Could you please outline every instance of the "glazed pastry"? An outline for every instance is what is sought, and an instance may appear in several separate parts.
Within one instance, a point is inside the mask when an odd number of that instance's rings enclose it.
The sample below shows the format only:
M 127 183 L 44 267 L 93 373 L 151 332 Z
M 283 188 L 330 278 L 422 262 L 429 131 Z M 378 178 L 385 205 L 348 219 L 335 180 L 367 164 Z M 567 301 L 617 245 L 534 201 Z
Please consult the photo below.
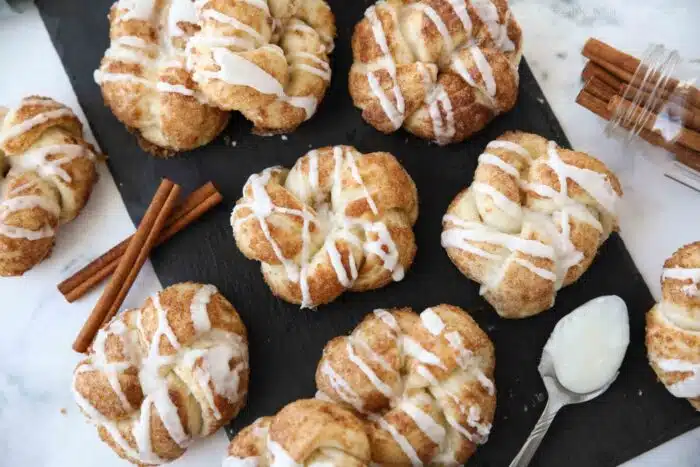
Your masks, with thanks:
M 264 277 L 274 294 L 290 302 L 312 308 L 332 301 L 346 290 L 365 291 L 382 287 L 394 280 L 401 280 L 414 258 L 416 246 L 412 227 L 418 216 L 417 192 L 414 182 L 394 156 L 383 152 L 364 154 L 349 146 L 334 146 L 311 151 L 297 161 L 291 170 L 272 167 L 250 177 L 243 189 L 243 196 L 236 204 L 231 217 L 231 223 L 238 248 L 246 257 L 260 261 Z
M 349 336 L 337 337 L 326 345 L 316 373 L 316 381 L 319 391 L 317 398 L 330 400 L 354 409 L 365 421 L 371 447 L 372 463 L 379 465 L 463 465 L 474 452 L 477 445 L 486 441 L 490 431 L 496 404 L 495 386 L 493 380 L 495 357 L 493 345 L 487 336 L 464 310 L 450 305 L 439 305 L 425 310 L 419 315 L 407 308 L 389 311 L 378 310 L 368 315 Z
M 220 133 L 228 122 L 229 114 L 208 105 L 198 91 L 196 86 L 185 66 L 185 50 L 187 41 L 199 28 L 195 3 L 190 0 L 119 0 L 112 6 L 109 16 L 111 41 L 99 68 L 95 73 L 95 81 L 100 85 L 105 103 L 119 120 L 138 136 L 142 147 L 155 155 L 167 156 L 179 151 L 189 150 L 208 143 Z
M 537 135 L 520 132 L 508 132 L 489 144 L 480 156 L 472 185 L 458 194 L 449 207 L 443 219 L 442 245 L 453 262 L 465 276 L 481 284 L 480 292 L 503 318 L 524 318 L 541 312 L 553 306 L 557 291 L 575 281 L 588 269 L 601 245 L 617 226 L 616 206 L 623 193 L 618 179 L 602 162 L 584 153 L 565 149 Z
M 230 443 L 223 467 L 278 466 L 319 466 L 323 465 L 351 467 L 369 466 L 370 452 L 369 441 L 362 422 L 350 411 L 332 403 L 313 400 L 299 400 L 286 406 L 276 416 L 260 418 L 240 432 Z
M 685 246 L 674 253 L 665 263 L 661 279 L 662 289 L 662 300 L 647 313 L 646 342 L 649 362 L 661 381 L 673 396 L 687 399 L 696 410 L 700 411 L 700 241 Z
M 95 149 L 83 139 L 82 123 L 69 108 L 49 98 L 33 96 L 23 99 L 17 108 L 6 110 L 0 109 L 0 175 L 5 174 L 0 205 L 0 276 L 19 276 L 47 257 L 53 248 L 55 236 L 59 226 L 72 220 L 78 215 L 87 202 L 97 178 Z
M 233 306 L 213 286 L 191 283 L 182 283 L 167 288 L 148 299 L 142 308 L 122 312 L 98 333 L 87 357 L 75 369 L 72 389 L 76 402 L 88 420 L 96 426 L 100 437 L 122 458 L 139 465 L 156 465 L 171 461 L 181 456 L 193 440 L 210 435 L 234 418 L 245 403 L 249 374 L 246 329 Z
M 289 132 L 313 116 L 329 85 L 331 74 L 328 54 L 332 51 L 336 20 L 324 0 L 276 1 L 200 0 L 201 7 L 200 16 L 202 28 L 188 42 L 188 65 L 207 100 L 221 109 L 239 111 L 254 124 L 254 130 L 262 134 Z
M 420 137 L 434 140 L 440 145 L 462 141 L 481 129 L 495 116 L 512 108 L 517 100 L 519 79 L 518 68 L 522 53 L 521 30 L 511 13 L 506 0 L 423 0 L 415 1 L 388 0 L 377 2 L 366 10 L 364 18 L 357 24 L 352 38 L 353 62 L 349 78 L 349 87 L 355 106 L 361 109 L 364 120 L 384 133 L 391 133 L 402 127 Z

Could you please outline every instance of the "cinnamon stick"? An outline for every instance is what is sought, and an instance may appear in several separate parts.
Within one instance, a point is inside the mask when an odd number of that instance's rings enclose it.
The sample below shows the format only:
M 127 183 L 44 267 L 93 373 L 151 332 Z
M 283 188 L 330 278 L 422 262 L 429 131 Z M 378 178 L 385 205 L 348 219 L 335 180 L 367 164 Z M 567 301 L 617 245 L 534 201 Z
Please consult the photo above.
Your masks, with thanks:
M 100 327 L 112 317 L 121 305 L 129 290 L 155 243 L 166 220 L 176 203 L 180 190 L 179 186 L 165 178 L 160 185 L 139 226 L 120 261 L 114 274 L 91 314 L 79 333 L 73 345 L 73 349 L 78 352 L 84 353 L 90 345 Z
M 638 122 L 644 112 L 644 108 L 631 102 L 626 100 L 619 96 L 614 95 L 607 106 L 612 110 L 618 107 L 620 112 L 630 113 L 631 117 L 630 121 Z M 675 138 L 676 142 L 686 147 L 695 151 L 700 151 L 700 133 L 688 128 L 680 126 Z M 653 132 L 657 115 L 652 112 L 650 118 L 645 118 L 643 124 L 645 129 Z
M 660 77 L 658 74 L 648 77 L 645 83 L 641 83 L 644 78 L 644 70 L 634 78 L 637 69 L 640 65 L 640 60 L 630 55 L 620 51 L 597 39 L 593 38 L 589 38 L 582 49 L 582 55 L 588 58 L 594 63 L 601 67 L 619 79 L 647 91 L 651 92 L 655 86 Z M 700 107 L 700 90 L 694 87 L 690 86 L 678 89 L 680 82 L 674 78 L 669 78 L 665 83 L 663 89 L 669 93 L 676 91 L 683 94 L 686 100 L 695 107 Z
M 679 144 L 667 142 L 663 137 L 656 133 L 645 129 L 641 129 L 638 135 L 651 144 L 662 147 L 676 156 L 679 161 L 689 166 L 694 167 L 690 164 L 700 164 L 700 154 Z M 610 120 L 612 116 L 612 112 L 609 107 L 608 103 L 592 94 L 584 87 L 579 93 L 576 99 L 578 104 L 606 120 Z
M 676 118 L 685 126 L 700 132 L 700 109 L 697 109 L 689 103 L 684 101 L 681 96 L 674 94 L 670 94 L 665 91 L 661 91 L 661 95 L 654 97 L 654 102 L 651 108 L 654 112 L 658 113 L 665 110 L 671 117 Z M 652 94 L 648 92 L 623 83 L 617 93 L 623 97 L 629 86 L 630 90 L 627 94 L 628 97 L 633 97 L 638 100 L 640 106 L 649 106 L 652 99 Z
M 119 260 L 124 254 L 133 235 L 121 242 L 58 285 L 59 290 L 68 302 L 73 302 L 83 296 L 116 270 Z M 210 209 L 222 201 L 222 197 L 211 182 L 209 182 L 196 190 L 179 206 L 171 216 L 159 237 L 156 245 L 160 245 L 200 217 Z

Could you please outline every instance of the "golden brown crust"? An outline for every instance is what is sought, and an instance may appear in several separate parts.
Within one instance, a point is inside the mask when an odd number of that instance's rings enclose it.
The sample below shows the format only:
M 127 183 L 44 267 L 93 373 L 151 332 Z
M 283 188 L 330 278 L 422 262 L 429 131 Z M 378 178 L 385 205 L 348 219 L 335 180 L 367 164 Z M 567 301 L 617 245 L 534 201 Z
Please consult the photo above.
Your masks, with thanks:
M 21 275 L 44 259 L 50 254 L 59 225 L 73 220 L 80 212 L 87 202 L 97 178 L 96 159 L 93 147 L 83 139 L 82 124 L 69 108 L 49 98 L 37 96 L 30 96 L 23 99 L 19 106 L 6 112 L 0 122 L 0 153 L 4 156 L 0 165 L 1 174 L 6 176 L 0 207 L 0 275 L 5 276 Z
M 142 308 L 123 312 L 98 334 L 87 358 L 77 365 L 74 375 L 73 388 L 76 402 L 87 418 L 97 426 L 100 437 L 120 456 L 137 465 L 153 465 L 172 460 L 182 455 L 190 441 L 211 434 L 235 417 L 245 403 L 249 377 L 246 329 L 232 305 L 211 286 L 192 283 L 182 283 L 167 288 L 146 301 Z
M 481 292 L 501 316 L 508 318 L 522 318 L 534 315 L 552 306 L 558 289 L 574 282 L 587 270 L 600 246 L 617 226 L 615 208 L 622 191 L 617 177 L 601 162 L 585 153 L 562 149 L 538 135 L 519 132 L 507 132 L 489 145 L 480 157 L 473 184 L 458 194 L 449 206 L 443 221 L 442 243 L 452 261 L 465 276 L 483 285 Z
M 326 345 L 315 375 L 319 396 L 354 409 L 365 421 L 372 452 L 372 462 L 385 465 L 408 465 L 412 464 L 453 465 L 465 463 L 479 444 L 485 442 L 491 427 L 496 405 L 494 378 L 495 357 L 493 345 L 488 337 L 465 311 L 457 307 L 443 304 L 428 309 L 418 315 L 409 308 L 376 311 L 368 315 L 349 336 L 336 337 Z
M 178 152 L 195 148 L 208 143 L 220 133 L 228 122 L 229 114 L 205 103 L 185 66 L 185 48 L 187 39 L 199 30 L 195 14 L 182 6 L 176 8 L 170 0 L 154 2 L 152 11 L 142 5 L 132 11 L 126 3 L 116 2 L 110 11 L 110 48 L 106 51 L 95 77 L 101 88 L 105 103 L 119 120 L 131 131 L 137 134 L 143 149 L 157 156 L 166 157 Z M 144 15 L 140 15 L 140 10 L 147 10 Z
M 518 67 L 522 52 L 521 30 L 512 15 L 505 0 L 492 1 L 488 7 L 470 0 L 422 0 L 414 2 L 387 0 L 368 7 L 363 19 L 356 25 L 352 39 L 353 63 L 349 78 L 349 90 L 355 106 L 361 109 L 364 120 L 384 133 L 390 133 L 402 126 L 415 135 L 444 144 L 462 141 L 481 129 L 496 115 L 511 109 L 516 102 L 518 90 Z M 498 16 L 498 21 L 486 23 L 484 19 L 493 14 L 492 6 Z
M 290 171 L 275 166 L 250 177 L 232 213 L 231 222 L 238 247 L 246 257 L 260 261 L 264 277 L 274 294 L 290 302 L 312 307 L 332 301 L 345 290 L 362 291 L 376 289 L 402 277 L 403 273 L 412 263 L 416 249 L 412 227 L 418 216 L 417 192 L 414 182 L 392 154 L 382 152 L 363 154 L 348 146 L 335 146 L 311 151 L 297 161 Z
M 646 343 L 649 362 L 661 382 L 677 397 L 685 397 L 696 410 L 700 411 L 700 290 L 700 241 L 679 248 L 664 264 L 664 271 L 662 275 L 662 301 L 654 306 L 647 314 L 646 327 Z
M 291 458 L 297 465 L 311 465 L 315 463 L 346 467 L 368 466 L 370 457 L 370 445 L 362 423 L 352 412 L 332 403 L 312 399 L 310 400 L 299 400 L 289 404 L 273 417 L 263 417 L 241 431 L 230 443 L 228 449 L 228 458 L 224 461 L 225 465 L 235 465 L 246 460 L 262 467 L 271 466 L 276 459 L 281 464 L 279 457 L 284 459 Z
M 210 0 L 201 7 L 201 31 L 194 35 L 188 48 L 188 59 L 195 79 L 208 101 L 222 109 L 239 111 L 254 124 L 254 133 L 279 133 L 291 131 L 312 116 L 325 93 L 331 78 L 329 59 L 335 33 L 335 18 L 324 0 L 308 0 L 253 3 L 230 0 Z

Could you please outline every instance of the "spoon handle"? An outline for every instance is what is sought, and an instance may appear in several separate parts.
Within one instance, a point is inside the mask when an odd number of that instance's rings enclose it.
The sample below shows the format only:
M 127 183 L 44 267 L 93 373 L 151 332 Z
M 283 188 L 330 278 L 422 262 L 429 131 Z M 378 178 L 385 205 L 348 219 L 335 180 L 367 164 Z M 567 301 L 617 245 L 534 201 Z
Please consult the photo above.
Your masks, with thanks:
M 542 414 L 520 451 L 510 464 L 510 467 L 527 467 L 548 430 L 554 418 L 562 406 L 561 404 L 553 403 L 549 400 L 546 405 Z

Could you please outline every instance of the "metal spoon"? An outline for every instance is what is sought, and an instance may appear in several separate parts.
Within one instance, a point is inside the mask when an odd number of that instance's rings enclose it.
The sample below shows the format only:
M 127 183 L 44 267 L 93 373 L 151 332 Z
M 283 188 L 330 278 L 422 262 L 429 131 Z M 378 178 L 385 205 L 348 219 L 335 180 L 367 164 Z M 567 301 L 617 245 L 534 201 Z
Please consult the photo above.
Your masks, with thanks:
M 511 463 L 509 467 L 524 467 L 528 466 L 558 411 L 565 406 L 589 401 L 606 391 L 615 380 L 619 373 L 617 373 L 601 388 L 589 393 L 581 394 L 570 391 L 560 384 L 557 378 L 551 354 L 544 350 L 538 369 L 546 388 L 548 396 L 548 401 L 540 418 L 518 454 Z

